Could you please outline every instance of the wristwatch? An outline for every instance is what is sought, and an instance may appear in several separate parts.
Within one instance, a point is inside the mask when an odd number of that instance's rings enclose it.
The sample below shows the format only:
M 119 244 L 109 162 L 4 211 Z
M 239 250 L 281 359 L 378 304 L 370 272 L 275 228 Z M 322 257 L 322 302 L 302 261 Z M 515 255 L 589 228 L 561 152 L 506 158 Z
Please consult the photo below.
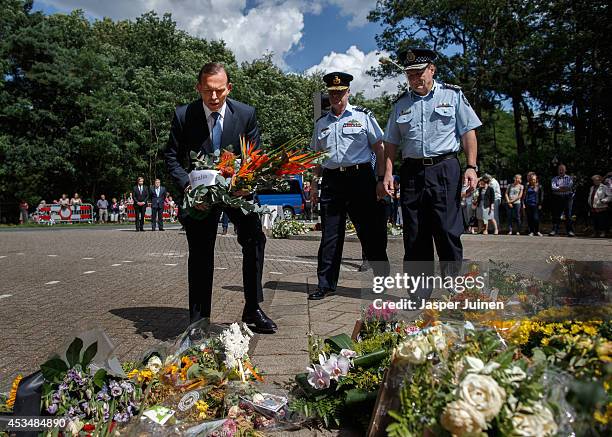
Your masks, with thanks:
M 466 171 L 468 169 L 474 169 L 477 174 L 479 170 L 477 165 L 469 165 L 469 163 L 466 167 Z
M 380 182 L 384 182 L 384 175 L 382 176 L 378 175 L 380 176 L 377 176 L 377 181 Z

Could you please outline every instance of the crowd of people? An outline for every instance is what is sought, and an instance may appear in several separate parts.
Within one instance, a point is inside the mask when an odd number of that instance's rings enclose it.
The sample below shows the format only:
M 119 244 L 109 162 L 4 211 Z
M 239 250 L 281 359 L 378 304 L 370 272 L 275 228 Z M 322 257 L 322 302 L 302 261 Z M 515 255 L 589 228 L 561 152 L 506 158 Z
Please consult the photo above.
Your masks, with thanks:
M 19 222 L 21 224 L 28 223 L 29 220 L 38 221 L 39 213 L 43 208 L 53 205 L 59 205 L 61 209 L 71 209 L 74 211 L 83 204 L 92 204 L 94 211 L 94 221 L 98 223 L 122 223 L 128 221 L 128 210 L 132 209 L 135 203 L 134 199 L 133 192 L 125 192 L 116 197 L 112 197 L 109 202 L 105 194 L 100 194 L 97 200 L 92 202 L 83 200 L 76 191 L 71 199 L 65 193 L 59 198 L 48 203 L 44 199 L 39 202 L 37 209 L 30 214 L 29 205 L 25 200 L 21 201 L 19 207 L 20 211 Z M 175 207 L 175 203 L 170 193 L 164 191 L 163 200 L 163 208 L 157 208 L 161 210 L 170 210 L 170 222 L 176 221 Z M 155 186 L 146 189 L 150 191 L 155 190 Z
M 567 174 L 566 166 L 561 163 L 558 167 L 558 175 L 552 178 L 548 185 L 544 186 L 535 172 L 527 172 L 525 185 L 521 174 L 516 174 L 512 182 L 503 190 L 499 183 L 493 176 L 486 174 L 479 178 L 477 189 L 470 193 L 465 190 L 462 194 L 462 204 L 467 233 L 497 234 L 501 232 L 500 212 L 504 209 L 506 213 L 507 231 L 508 235 L 519 235 L 525 233 L 530 236 L 543 236 L 540 227 L 546 191 L 550 197 L 547 204 L 552 220 L 552 228 L 548 235 L 552 236 L 559 235 L 561 230 L 561 223 L 565 222 L 566 236 L 575 237 L 573 204 L 576 194 L 576 181 L 574 177 Z M 587 201 L 589 210 L 591 237 L 606 237 L 609 227 L 611 211 L 609 205 L 612 201 L 612 172 L 608 172 L 606 176 L 593 175 Z M 526 218 L 527 226 L 523 225 Z

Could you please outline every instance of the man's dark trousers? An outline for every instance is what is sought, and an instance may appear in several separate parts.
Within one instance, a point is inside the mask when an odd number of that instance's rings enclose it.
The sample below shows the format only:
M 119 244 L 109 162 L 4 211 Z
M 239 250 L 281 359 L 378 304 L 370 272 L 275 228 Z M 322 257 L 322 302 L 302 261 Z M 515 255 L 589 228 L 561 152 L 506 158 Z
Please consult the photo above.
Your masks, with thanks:
M 135 222 L 136 230 L 138 230 L 142 231 L 144 228 L 144 221 L 145 213 L 147 205 L 146 204 L 141 206 L 135 203 L 134 202 L 135 218 Z
M 185 228 L 189 248 L 188 269 L 189 297 L 190 316 L 192 320 L 202 317 L 210 317 L 214 269 L 214 249 L 220 216 L 223 209 L 215 207 L 204 220 L 197 220 L 185 215 L 181 220 Z M 264 252 L 266 240 L 258 215 L 253 213 L 245 216 L 240 209 L 230 208 L 223 208 L 237 231 L 237 239 L 242 248 L 243 258 L 242 268 L 243 272 L 243 287 L 245 299 L 245 311 L 254 311 L 263 300 L 262 279 L 264 260 Z
M 573 209 L 573 193 L 571 194 L 559 195 L 553 194 L 552 199 L 552 215 L 553 229 L 556 233 L 560 231 L 561 216 L 565 214 L 566 226 L 566 232 L 573 232 L 573 221 L 572 217 Z
M 355 226 L 357 234 L 361 242 L 364 254 L 373 267 L 375 275 L 386 275 L 388 271 L 386 248 L 387 242 L 387 230 L 384 221 L 384 212 L 376 197 L 376 181 L 371 164 L 360 165 L 358 169 L 350 168 L 345 171 L 324 169 L 322 182 L 320 203 L 321 207 L 321 221 L 322 237 L 318 255 L 318 288 L 327 291 L 336 289 L 339 275 L 343 249 L 347 214 Z
M 414 275 L 434 275 L 434 243 L 440 262 L 443 275 L 458 273 L 463 255 L 462 244 L 460 238 L 464 230 L 460 201 L 462 183 L 460 163 L 455 156 L 429 166 L 405 159 L 400 170 L 401 203 L 403 219 L 404 258 L 405 272 Z M 432 290 L 428 290 L 422 297 L 428 297 Z

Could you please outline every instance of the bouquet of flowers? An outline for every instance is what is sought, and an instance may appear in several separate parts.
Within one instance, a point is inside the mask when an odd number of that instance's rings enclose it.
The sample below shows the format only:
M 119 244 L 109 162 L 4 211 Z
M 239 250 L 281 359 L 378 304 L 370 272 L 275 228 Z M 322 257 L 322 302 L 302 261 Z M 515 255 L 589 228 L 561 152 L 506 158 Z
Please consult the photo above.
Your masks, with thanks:
M 183 207 L 188 209 L 190 215 L 197 219 L 204 218 L 214 204 L 221 204 L 234 208 L 239 208 L 245 214 L 255 212 L 259 214 L 265 213 L 264 209 L 247 200 L 243 196 L 263 188 L 282 188 L 288 183 L 281 179 L 286 176 L 302 174 L 307 170 L 315 166 L 314 161 L 321 156 L 320 152 L 302 150 L 300 146 L 301 139 L 292 140 L 268 152 L 257 148 L 253 142 L 248 142 L 243 135 L 240 140 L 240 153 L 236 154 L 229 150 L 217 151 L 211 155 L 191 153 L 195 168 L 190 174 L 190 182 L 192 189 L 185 197 Z M 195 208 L 201 204 L 208 208 Z
M 389 436 L 405 436 L 426 434 L 459 436 L 480 435 L 554 436 L 560 428 L 561 417 L 555 418 L 555 402 L 563 399 L 550 399 L 545 382 L 548 370 L 545 363 L 533 364 L 524 358 L 516 359 L 514 347 L 507 348 L 493 330 L 468 330 L 463 341 L 448 341 L 447 333 L 437 326 L 424 332 L 414 335 L 398 346 L 394 354 L 394 366 L 403 366 L 403 384 L 400 390 L 400 408 L 389 413 L 394 420 L 386 429 Z
M 66 430 L 75 435 L 82 430 L 90 433 L 95 431 L 96 435 L 106 435 L 111 433 L 115 425 L 127 422 L 138 413 L 143 395 L 141 387 L 125 377 L 111 374 L 108 369 L 100 368 L 96 370 L 91 364 L 97 352 L 97 342 L 92 343 L 82 353 L 83 341 L 76 337 L 66 352 L 66 361 L 58 357 L 51 358 L 40 367 L 45 380 L 42 395 L 42 406 L 45 413 L 54 416 L 66 418 Z

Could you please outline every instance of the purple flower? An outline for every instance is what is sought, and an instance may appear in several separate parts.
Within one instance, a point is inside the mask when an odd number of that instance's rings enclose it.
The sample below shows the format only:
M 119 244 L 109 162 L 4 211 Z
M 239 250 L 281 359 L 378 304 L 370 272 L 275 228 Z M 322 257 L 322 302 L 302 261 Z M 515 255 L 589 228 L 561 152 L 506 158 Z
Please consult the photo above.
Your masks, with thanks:
M 131 417 L 135 415 L 136 415 L 138 410 L 136 405 L 132 402 L 130 400 L 129 406 L 128 404 L 127 410 L 130 416 Z
M 111 394 L 113 397 L 117 397 L 121 395 L 123 392 L 121 386 L 114 380 L 110 382 L 109 386 Z
M 58 387 L 60 391 L 64 391 L 68 390 L 68 384 L 64 382 L 63 382 L 58 386 L 60 387 Z
M 57 411 L 58 409 L 58 405 L 56 403 L 52 403 L 47 409 L 47 411 L 48 413 L 54 415 Z
M 72 381 L 79 385 L 83 385 L 84 383 L 81 373 L 73 368 L 73 369 L 68 370 L 65 380 L 67 380 L 67 382 Z
M 103 385 L 102 389 L 101 389 L 96 398 L 97 398 L 97 400 L 107 401 L 110 400 L 110 396 L 108 394 L 108 389 L 106 385 Z
M 133 392 L 134 391 L 134 387 L 132 383 L 128 381 L 122 381 L 120 384 L 121 388 L 128 394 Z
M 61 400 L 61 393 L 59 392 L 54 392 L 52 395 L 51 399 L 53 403 L 59 403 Z
M 125 413 L 115 413 L 114 417 L 113 418 L 116 422 L 123 423 L 128 422 L 130 418 L 129 414 Z
M 309 373 L 308 376 L 308 381 L 311 385 L 317 389 L 324 389 L 330 387 L 330 375 L 321 365 L 315 364 L 311 367 L 313 368 L 308 368 Z

